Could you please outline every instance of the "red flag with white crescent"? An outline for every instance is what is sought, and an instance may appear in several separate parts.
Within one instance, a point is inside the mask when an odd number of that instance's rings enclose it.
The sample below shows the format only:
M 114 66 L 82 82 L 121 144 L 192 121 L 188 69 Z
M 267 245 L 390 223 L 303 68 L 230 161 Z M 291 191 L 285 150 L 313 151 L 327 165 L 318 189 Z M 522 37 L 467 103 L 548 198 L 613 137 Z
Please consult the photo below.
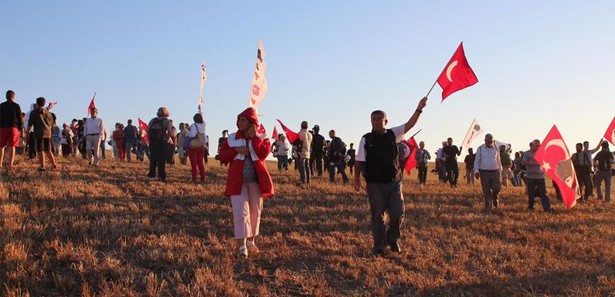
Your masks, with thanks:
M 278 136 L 277 127 L 274 125 L 272 136 L 271 138 L 275 140 L 276 140 Z
M 261 134 L 259 135 L 264 135 L 266 138 L 266 131 L 264 125 L 263 126 L 262 122 L 257 130 L 257 133 Z
M 446 66 L 438 78 L 437 81 L 443 90 L 442 95 L 442 101 L 451 94 L 455 92 L 473 85 L 479 81 L 467 61 L 464 51 L 462 42 L 459 46 Z
M 404 165 L 404 168 L 407 174 L 410 174 L 411 169 L 416 167 L 417 163 L 416 158 L 416 153 L 418 149 L 418 145 L 414 137 L 411 137 L 410 139 L 406 141 L 406 143 L 409 147 L 410 151 L 410 153 Z
M 91 100 L 91 101 L 88 106 L 87 113 L 88 117 L 90 114 L 91 109 L 96 107 L 94 102 L 96 94 L 96 92 L 95 92 L 92 99 Z
M 142 138 L 146 140 L 147 142 L 148 138 L 147 134 L 148 124 L 143 121 L 139 118 L 138 119 L 139 127 L 141 131 Z
M 286 135 L 287 138 L 290 143 L 292 144 L 296 142 L 297 139 L 302 140 L 299 134 L 291 130 L 287 127 L 278 119 L 277 119 Z
M 615 117 L 614 117 L 606 132 L 605 133 L 604 138 L 612 144 L 615 145 Z
M 533 157 L 541 166 L 542 171 L 554 181 L 560 189 L 564 203 L 569 209 L 576 205 L 576 201 L 580 196 L 578 193 L 578 185 L 575 172 L 569 151 L 560 133 L 555 125 L 554 125 Z

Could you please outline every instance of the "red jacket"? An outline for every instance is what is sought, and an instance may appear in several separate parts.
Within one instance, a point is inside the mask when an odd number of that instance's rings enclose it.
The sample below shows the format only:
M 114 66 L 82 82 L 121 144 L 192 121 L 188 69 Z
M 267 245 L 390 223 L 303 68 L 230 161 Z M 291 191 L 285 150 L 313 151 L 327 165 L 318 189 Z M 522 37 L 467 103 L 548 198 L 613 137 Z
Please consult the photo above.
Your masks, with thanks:
M 229 164 L 230 162 L 225 191 L 225 196 L 240 195 L 243 182 L 243 172 L 244 160 L 236 158 L 238 154 L 234 148 L 229 144 L 238 141 L 242 141 L 245 136 L 239 131 L 228 136 L 228 139 L 222 143 L 219 156 L 220 160 L 223 164 Z M 264 199 L 274 195 L 273 182 L 265 164 L 265 158 L 269 155 L 271 148 L 269 139 L 261 139 L 257 135 L 248 140 L 252 144 L 252 148 L 257 158 L 253 158 L 253 161 L 256 173 L 261 194 Z

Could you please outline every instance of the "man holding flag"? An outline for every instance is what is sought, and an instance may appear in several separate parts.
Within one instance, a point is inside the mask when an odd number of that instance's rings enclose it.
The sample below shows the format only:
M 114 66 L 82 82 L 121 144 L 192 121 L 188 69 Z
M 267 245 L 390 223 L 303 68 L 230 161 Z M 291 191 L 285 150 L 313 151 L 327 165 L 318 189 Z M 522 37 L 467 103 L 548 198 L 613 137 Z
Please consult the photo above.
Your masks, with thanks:
M 407 122 L 391 129 L 386 129 L 387 117 L 383 110 L 372 111 L 371 118 L 372 131 L 362 137 L 359 145 L 355 164 L 354 187 L 357 192 L 362 188 L 360 178 L 363 171 L 368 195 L 371 215 L 371 229 L 374 242 L 373 251 L 375 255 L 383 255 L 387 245 L 395 252 L 400 253 L 401 249 L 398 243 L 401 234 L 401 224 L 403 220 L 404 209 L 403 196 L 401 190 L 402 167 L 399 161 L 397 144 L 404 140 L 404 134 L 410 130 L 417 122 L 427 102 L 427 97 L 423 97 L 418 104 L 417 108 Z M 384 213 L 388 213 L 390 228 L 385 228 Z

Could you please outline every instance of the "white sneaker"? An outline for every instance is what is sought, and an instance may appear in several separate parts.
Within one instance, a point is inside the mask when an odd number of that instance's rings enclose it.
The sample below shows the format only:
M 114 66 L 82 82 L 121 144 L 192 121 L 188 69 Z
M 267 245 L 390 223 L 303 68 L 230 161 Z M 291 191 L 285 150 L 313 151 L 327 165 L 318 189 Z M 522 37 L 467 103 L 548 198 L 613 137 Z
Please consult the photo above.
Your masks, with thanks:
M 240 247 L 238 252 L 238 256 L 246 258 L 248 257 L 248 250 L 246 246 L 244 245 Z

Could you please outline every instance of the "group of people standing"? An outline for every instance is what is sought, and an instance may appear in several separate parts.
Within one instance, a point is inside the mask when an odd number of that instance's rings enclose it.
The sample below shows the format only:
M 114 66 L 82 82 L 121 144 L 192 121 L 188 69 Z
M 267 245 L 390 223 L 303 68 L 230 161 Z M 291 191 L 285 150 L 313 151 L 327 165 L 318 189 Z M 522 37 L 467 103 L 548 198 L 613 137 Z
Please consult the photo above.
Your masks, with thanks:
M 272 145 L 273 156 L 278 159 L 278 170 L 283 170 L 288 171 L 289 163 L 295 162 L 295 169 L 299 172 L 301 184 L 310 184 L 313 175 L 322 176 L 323 172 L 328 172 L 330 182 L 335 183 L 336 175 L 341 175 L 343 183 L 348 183 L 349 179 L 346 173 L 346 168 L 349 167 L 351 175 L 353 171 L 356 152 L 351 142 L 349 149 L 339 136 L 338 137 L 335 130 L 329 130 L 329 140 L 325 140 L 324 136 L 320 135 L 320 129 L 319 125 L 315 125 L 312 130 L 308 130 L 308 122 L 304 120 L 301 124 L 301 129 L 298 134 L 299 138 L 292 143 L 289 142 L 284 134 L 279 134 Z

